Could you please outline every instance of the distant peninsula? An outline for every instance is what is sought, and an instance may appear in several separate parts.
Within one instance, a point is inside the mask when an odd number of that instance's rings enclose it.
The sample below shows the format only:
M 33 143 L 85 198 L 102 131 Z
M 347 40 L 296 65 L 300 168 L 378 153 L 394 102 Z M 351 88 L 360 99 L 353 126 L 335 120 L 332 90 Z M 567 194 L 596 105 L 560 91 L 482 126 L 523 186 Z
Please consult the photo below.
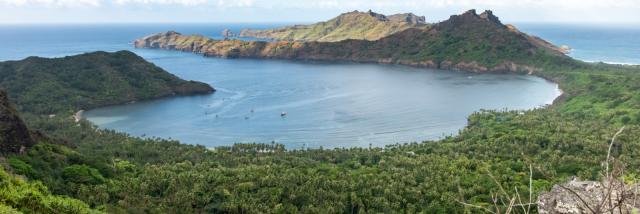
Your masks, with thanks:
M 427 28 L 410 28 L 374 41 L 352 39 L 336 42 L 300 41 L 279 41 L 275 42 L 230 40 L 217 40 L 198 35 L 185 35 L 172 31 L 147 36 L 134 41 L 135 48 L 157 48 L 192 52 L 210 56 L 234 58 L 238 57 L 338 61 L 395 64 L 400 64 L 431 68 L 477 72 L 507 72 L 534 73 L 539 71 L 549 64 L 560 65 L 570 65 L 576 61 L 565 55 L 562 49 L 542 39 L 522 33 L 512 25 L 504 25 L 490 10 L 477 15 L 476 10 L 470 10 L 460 15 L 453 15 L 447 20 L 434 24 Z
M 259 30 L 253 29 L 245 29 L 240 32 L 239 37 L 249 37 L 278 40 L 283 41 L 306 41 L 335 42 L 349 39 L 372 40 L 376 40 L 410 28 L 415 28 L 426 29 L 430 26 L 425 21 L 425 16 L 417 16 L 411 13 L 396 14 L 388 16 L 370 11 L 364 12 L 356 11 L 344 13 L 330 20 L 308 25 L 298 25 L 290 26 L 274 29 Z

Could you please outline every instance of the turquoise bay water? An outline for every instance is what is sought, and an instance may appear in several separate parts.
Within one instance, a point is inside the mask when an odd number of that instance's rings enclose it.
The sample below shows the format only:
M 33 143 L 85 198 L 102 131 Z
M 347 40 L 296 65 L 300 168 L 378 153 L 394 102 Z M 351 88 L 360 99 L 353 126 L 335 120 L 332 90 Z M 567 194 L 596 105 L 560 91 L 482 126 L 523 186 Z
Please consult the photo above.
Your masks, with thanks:
M 187 79 L 195 79 L 213 84 L 218 90 L 215 95 L 173 98 L 93 110 L 86 113 L 88 118 L 101 127 L 125 131 L 135 135 L 149 135 L 172 138 L 208 146 L 228 145 L 237 142 L 276 142 L 285 144 L 288 148 L 313 147 L 325 146 L 325 148 L 377 145 L 435 139 L 455 132 L 466 124 L 466 117 L 471 113 L 480 109 L 526 109 L 550 103 L 557 95 L 556 86 L 542 79 L 530 76 L 506 75 L 479 75 L 412 68 L 401 66 L 355 64 L 336 64 L 244 59 L 232 59 L 205 58 L 195 55 L 165 51 L 148 50 L 142 52 L 144 56 L 166 69 L 174 72 Z M 281 112 L 288 114 L 281 118 Z
M 278 25 L 236 25 L 222 24 L 200 25 L 122 25 L 0 26 L 0 60 L 14 60 L 33 55 L 55 57 L 99 50 L 113 51 L 125 49 L 131 50 L 181 78 L 202 81 L 211 84 L 219 90 L 211 95 L 170 98 L 91 110 L 85 115 L 99 127 L 131 133 L 136 136 L 153 136 L 178 139 L 185 143 L 200 144 L 211 147 L 232 144 L 236 142 L 284 143 L 288 148 L 321 147 L 327 148 L 393 144 L 433 139 L 456 133 L 466 124 L 466 117 L 473 112 L 482 109 L 529 109 L 550 103 L 559 93 L 556 85 L 536 77 L 519 75 L 475 74 L 412 68 L 403 66 L 337 63 L 298 62 L 279 60 L 231 59 L 205 58 L 194 54 L 159 50 L 133 49 L 130 43 L 134 39 L 151 33 L 174 30 L 188 34 L 194 33 L 218 37 L 223 28 L 228 27 L 236 32 L 243 27 L 266 28 Z M 548 28 L 537 26 L 519 27 L 525 31 L 574 48 L 574 57 L 596 57 L 588 51 L 608 47 L 592 44 L 616 38 L 609 35 L 586 37 L 584 31 L 601 32 L 596 29 Z M 596 61 L 622 61 L 634 64 L 638 58 L 634 42 L 628 50 L 608 52 Z M 624 44 L 632 42 L 633 38 L 624 37 L 622 41 L 608 42 Z M 638 32 L 630 29 L 625 35 Z M 281 112 L 288 112 L 284 118 L 280 116 Z M 566 38 L 569 34 L 580 38 Z M 558 34 L 559 29 L 569 30 Z

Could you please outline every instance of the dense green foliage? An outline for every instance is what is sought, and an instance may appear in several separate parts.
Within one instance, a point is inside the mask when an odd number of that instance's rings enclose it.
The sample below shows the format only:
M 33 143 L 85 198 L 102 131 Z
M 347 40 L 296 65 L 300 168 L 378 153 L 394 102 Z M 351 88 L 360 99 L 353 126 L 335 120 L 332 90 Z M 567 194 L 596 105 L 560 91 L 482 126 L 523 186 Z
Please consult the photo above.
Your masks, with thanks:
M 45 186 L 39 182 L 27 182 L 22 179 L 7 173 L 0 166 L 0 213 L 7 214 L 32 213 L 66 213 L 70 214 L 103 213 L 98 211 L 90 209 L 88 205 L 79 200 L 65 197 L 51 195 Z
M 605 156 L 609 139 L 620 125 L 628 126 L 613 149 L 613 155 L 628 164 L 629 172 L 634 172 L 640 165 L 638 158 L 640 133 L 639 124 L 640 95 L 636 90 L 640 85 L 638 67 L 597 64 L 585 64 L 572 69 L 548 67 L 542 76 L 559 82 L 565 93 L 560 103 L 550 107 L 528 111 L 482 111 L 469 116 L 469 126 L 456 135 L 439 141 L 397 145 L 380 148 L 314 149 L 299 151 L 287 151 L 279 144 L 242 144 L 210 150 L 201 146 L 184 145 L 177 142 L 158 139 L 141 139 L 110 131 L 98 130 L 86 121 L 77 126 L 73 121 L 63 117 L 49 117 L 27 113 L 26 118 L 31 127 L 44 131 L 54 138 L 64 138 L 78 146 L 74 150 L 61 145 L 39 144 L 24 155 L 11 156 L 8 162 L 16 172 L 44 182 L 54 193 L 67 195 L 81 199 L 90 205 L 115 213 L 182 213 L 205 212 L 260 213 L 300 212 L 321 213 L 396 212 L 460 213 L 465 210 L 478 211 L 461 205 L 456 200 L 480 204 L 490 204 L 490 195 L 498 188 L 489 175 L 493 175 L 504 186 L 517 187 L 523 195 L 528 195 L 528 165 L 534 165 L 534 193 L 546 190 L 554 184 L 574 175 L 587 179 L 597 179 L 601 163 Z
M 14 100 L 21 111 L 45 114 L 51 114 L 63 111 L 73 111 L 146 99 L 182 94 L 209 93 L 213 91 L 211 87 L 203 83 L 182 80 L 145 60 L 129 51 L 120 51 L 115 53 L 99 52 L 89 53 L 80 55 L 53 59 L 35 57 L 31 57 L 18 61 L 0 62 L 0 86 L 10 92 L 10 97 Z
M 287 151 L 279 144 L 241 144 L 213 149 L 161 139 L 142 139 L 107 130 L 99 130 L 86 121 L 76 123 L 68 118 L 70 110 L 60 107 L 58 116 L 52 118 L 26 106 L 22 108 L 25 120 L 32 129 L 42 130 L 53 139 L 63 139 L 73 144 L 75 148 L 56 144 L 40 143 L 24 154 L 7 156 L 7 163 L 13 172 L 41 182 L 54 193 L 77 198 L 89 205 L 113 213 L 418 213 L 464 213 L 482 211 L 461 205 L 460 201 L 481 205 L 492 204 L 491 195 L 499 190 L 496 181 L 512 192 L 517 191 L 528 201 L 529 164 L 533 166 L 533 196 L 572 176 L 590 179 L 598 178 L 610 138 L 623 124 L 626 128 L 612 149 L 612 156 L 627 164 L 627 177 L 636 177 L 640 164 L 640 89 L 640 67 L 584 63 L 545 52 L 530 55 L 533 45 L 526 43 L 503 47 L 517 47 L 511 52 L 494 43 L 478 50 L 487 54 L 471 53 L 458 57 L 490 64 L 501 58 L 537 66 L 539 70 L 533 74 L 558 82 L 565 93 L 553 106 L 526 111 L 480 111 L 469 116 L 467 127 L 456 135 L 437 141 L 394 145 L 383 148 L 358 148 L 314 149 Z M 465 51 L 472 43 L 469 39 L 450 35 L 441 47 L 453 46 Z M 77 109 L 79 104 L 66 104 L 60 100 L 47 100 L 42 93 L 32 98 L 46 100 L 48 105 Z M 22 209 L 17 205 L 3 201 L 0 210 Z M 50 90 L 48 96 L 57 96 L 65 91 Z M 17 88 L 6 87 L 10 93 L 21 93 Z M 440 32 L 446 32 L 446 26 L 433 26 Z M 22 96 L 16 96 L 18 103 L 26 104 Z M 438 54 L 419 51 L 405 56 L 420 54 Z

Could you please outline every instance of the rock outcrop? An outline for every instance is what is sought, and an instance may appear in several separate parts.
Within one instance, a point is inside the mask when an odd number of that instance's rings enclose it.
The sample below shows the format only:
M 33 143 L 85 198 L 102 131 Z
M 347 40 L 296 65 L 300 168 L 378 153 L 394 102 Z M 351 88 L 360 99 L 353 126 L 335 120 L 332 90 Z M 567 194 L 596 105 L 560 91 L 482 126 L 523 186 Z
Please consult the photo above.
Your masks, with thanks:
M 387 16 L 388 20 L 392 22 L 405 22 L 409 24 L 419 25 L 423 25 L 427 24 L 424 16 L 418 16 L 412 13 L 403 13 L 401 14 L 396 14 Z
M 16 110 L 9 101 L 8 96 L 5 91 L 0 90 L 0 154 L 15 153 L 19 153 L 23 152 L 28 148 L 36 144 L 36 141 Z
M 281 41 L 309 41 L 332 42 L 341 41 L 349 39 L 376 40 L 410 28 L 418 28 L 425 29 L 429 27 L 425 20 L 425 16 L 417 16 L 411 13 L 397 14 L 388 16 L 370 11 L 364 12 L 355 11 L 342 14 L 328 21 L 307 25 L 296 25 L 273 29 L 260 30 L 248 29 L 241 30 L 240 37 L 249 37 L 278 40 Z
M 640 211 L 640 198 L 636 198 L 634 195 L 637 191 L 637 186 L 630 186 L 626 185 L 620 181 L 616 181 L 604 183 L 595 181 L 582 181 L 574 179 L 566 183 L 555 185 L 550 192 L 540 194 L 537 201 L 539 214 L 571 214 L 594 213 L 608 213 L 612 210 L 614 211 L 610 213 L 622 213 L 629 214 L 635 209 Z
M 225 38 L 230 38 L 235 37 L 235 35 L 230 29 L 226 29 L 226 27 L 221 33 L 221 35 Z
M 402 64 L 422 67 L 479 72 L 516 72 L 533 74 L 541 70 L 541 65 L 556 64 L 570 65 L 574 61 L 549 45 L 541 45 L 525 34 L 502 24 L 490 10 L 478 15 L 473 9 L 460 15 L 453 15 L 450 19 L 433 25 L 427 29 L 411 28 L 374 41 L 352 39 L 338 42 L 313 42 L 291 41 L 266 42 L 262 41 L 216 40 L 197 35 L 182 35 L 173 31 L 156 34 L 136 40 L 133 45 L 138 48 L 160 48 L 199 53 L 205 56 L 263 58 L 338 61 L 347 61 L 369 63 Z

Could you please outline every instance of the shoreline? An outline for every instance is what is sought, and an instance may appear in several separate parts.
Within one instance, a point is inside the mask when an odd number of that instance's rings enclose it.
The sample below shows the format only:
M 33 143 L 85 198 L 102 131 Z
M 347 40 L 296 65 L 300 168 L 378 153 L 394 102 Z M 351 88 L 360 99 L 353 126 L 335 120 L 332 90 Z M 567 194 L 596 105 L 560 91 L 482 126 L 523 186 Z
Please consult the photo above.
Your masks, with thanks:
M 84 120 L 83 115 L 85 111 L 84 110 L 80 110 L 76 112 L 73 116 L 74 119 L 76 123 L 80 122 L 83 118 Z
M 550 101 L 544 101 L 544 104 L 533 106 L 524 110 L 519 110 L 524 112 L 531 111 L 542 108 L 553 108 L 553 106 L 559 103 L 565 95 L 560 84 L 552 79 L 539 74 L 533 73 L 533 74 L 518 72 L 476 72 L 461 70 L 455 70 L 437 69 L 405 64 L 389 63 L 370 63 L 347 61 L 337 61 L 337 63 L 345 63 L 364 64 L 388 66 L 390 65 L 395 66 L 404 66 L 421 69 L 418 72 L 426 72 L 430 70 L 435 70 L 443 72 L 449 72 L 473 74 L 509 74 L 527 76 L 533 76 L 544 80 L 554 84 L 555 86 L 554 98 Z M 307 62 L 330 63 L 333 61 L 323 60 L 307 60 L 285 59 L 252 58 L 237 58 L 240 59 L 274 60 L 289 61 L 294 63 Z M 416 143 L 429 142 L 438 142 L 444 138 L 440 137 L 436 139 L 419 139 L 410 142 Z M 456 131 L 453 131 L 451 136 L 457 136 L 457 133 L 468 127 L 468 120 Z M 113 106 L 130 104 L 128 103 L 124 103 L 120 104 L 117 104 L 89 109 L 88 111 L 95 109 Z M 160 99 L 175 97 L 173 96 L 149 99 L 143 101 L 152 101 Z M 170 140 L 175 140 L 182 144 L 195 145 L 203 145 L 201 144 L 195 144 L 182 142 L 181 140 L 175 139 Z M 176 51 L 174 50 L 147 48 L 159 51 Z M 178 51 L 189 54 L 201 55 L 196 53 L 185 51 Z M 386 145 L 394 145 L 399 144 L 397 141 Z M 351 148 L 362 148 L 362 146 L 354 146 Z M 222 146 L 233 146 L 235 143 L 227 145 Z M 215 148 L 221 146 L 206 147 L 209 148 Z M 142 136 L 134 136 L 132 137 L 143 138 Z M 474 112 L 480 111 L 482 109 L 476 109 Z M 227 59 L 220 57 L 214 57 L 216 58 Z M 118 131 L 120 132 L 127 133 L 126 131 Z M 269 144 L 266 140 L 264 144 Z M 472 114 L 464 115 L 467 117 Z M 90 123 L 95 125 L 93 122 L 89 121 Z M 171 139 L 169 137 L 164 139 Z M 232 60 L 236 58 L 231 58 Z M 427 69 L 422 70 L 423 68 Z

